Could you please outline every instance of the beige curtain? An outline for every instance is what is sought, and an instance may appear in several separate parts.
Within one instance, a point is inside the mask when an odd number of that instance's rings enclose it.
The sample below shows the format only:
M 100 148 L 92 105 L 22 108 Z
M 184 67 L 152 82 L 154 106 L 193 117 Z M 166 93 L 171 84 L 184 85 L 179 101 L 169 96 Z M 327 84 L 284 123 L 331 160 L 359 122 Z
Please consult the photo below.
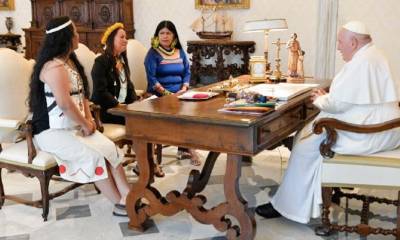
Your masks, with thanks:
M 335 72 L 335 64 L 336 42 L 337 27 L 338 13 L 338 0 L 319 0 L 318 22 L 317 31 L 315 71 L 314 75 L 316 79 L 333 79 Z

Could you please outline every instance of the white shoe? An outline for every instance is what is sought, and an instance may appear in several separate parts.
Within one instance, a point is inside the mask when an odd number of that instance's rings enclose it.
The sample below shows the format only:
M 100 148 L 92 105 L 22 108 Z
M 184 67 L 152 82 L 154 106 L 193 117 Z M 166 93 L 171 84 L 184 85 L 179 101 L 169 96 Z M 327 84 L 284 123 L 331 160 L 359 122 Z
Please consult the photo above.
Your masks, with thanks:
M 126 205 L 119 204 L 115 204 L 114 206 L 113 213 L 114 216 L 125 217 L 129 216 L 128 215 L 126 209 Z

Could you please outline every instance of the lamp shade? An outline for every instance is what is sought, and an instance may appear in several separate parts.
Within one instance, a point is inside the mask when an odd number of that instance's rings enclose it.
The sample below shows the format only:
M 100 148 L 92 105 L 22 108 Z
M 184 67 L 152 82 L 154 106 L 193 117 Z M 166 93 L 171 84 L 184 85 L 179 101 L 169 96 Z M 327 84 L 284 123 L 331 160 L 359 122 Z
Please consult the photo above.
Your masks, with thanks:
M 265 19 L 263 20 L 258 20 L 248 21 L 245 23 L 244 30 L 246 32 L 255 32 L 268 31 L 272 31 L 287 30 L 288 28 L 287 23 L 285 19 Z

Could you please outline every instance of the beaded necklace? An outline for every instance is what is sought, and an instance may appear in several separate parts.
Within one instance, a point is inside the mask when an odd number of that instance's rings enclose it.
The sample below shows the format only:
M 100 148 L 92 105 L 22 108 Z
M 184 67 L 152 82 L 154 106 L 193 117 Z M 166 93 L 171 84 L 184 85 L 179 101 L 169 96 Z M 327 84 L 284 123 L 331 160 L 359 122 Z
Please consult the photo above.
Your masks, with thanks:
M 171 48 L 173 49 L 168 50 L 164 48 L 160 45 L 159 45 L 157 49 L 163 53 L 169 56 L 172 56 L 175 52 L 176 48 Z

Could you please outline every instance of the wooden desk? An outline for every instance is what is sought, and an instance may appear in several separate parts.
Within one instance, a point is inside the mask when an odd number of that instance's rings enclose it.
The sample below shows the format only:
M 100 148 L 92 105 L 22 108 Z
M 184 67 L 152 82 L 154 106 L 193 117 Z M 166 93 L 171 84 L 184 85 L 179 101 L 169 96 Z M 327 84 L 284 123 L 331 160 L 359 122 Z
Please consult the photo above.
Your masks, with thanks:
M 250 53 L 254 53 L 255 49 L 255 41 L 242 41 L 220 40 L 199 40 L 195 41 L 187 41 L 187 50 L 188 54 L 191 54 L 191 86 L 205 85 L 201 78 L 204 77 L 212 77 L 217 78 L 215 82 L 228 79 L 230 74 L 234 77 L 249 73 L 249 65 Z M 231 62 L 227 59 L 229 54 L 237 55 L 240 61 L 239 64 Z M 213 64 L 205 64 L 204 59 L 212 59 L 214 60 Z
M 132 104 L 127 107 L 111 109 L 111 113 L 126 117 L 126 134 L 134 141 L 140 172 L 139 180 L 134 184 L 127 198 L 127 209 L 130 221 L 128 226 L 134 229 L 143 230 L 143 223 L 150 217 L 156 214 L 170 216 L 184 210 L 190 213 L 196 220 L 205 224 L 211 224 L 220 231 L 226 231 L 227 239 L 235 239 L 238 234 L 240 239 L 249 240 L 254 238 L 256 230 L 256 225 L 254 217 L 247 208 L 247 203 L 240 194 L 239 185 L 239 179 L 241 175 L 241 164 L 243 156 L 252 156 L 267 148 L 274 146 L 292 133 L 303 127 L 306 122 L 316 115 L 318 111 L 312 107 L 309 98 L 309 91 L 295 98 L 275 111 L 265 116 L 257 116 L 231 115 L 219 113 L 216 111 L 223 106 L 225 99 L 222 95 L 205 101 L 180 101 L 174 95 Z M 182 192 L 175 190 L 168 193 L 165 197 L 152 185 L 154 164 L 151 153 L 152 147 L 150 143 L 156 143 L 174 145 L 210 151 L 202 171 L 192 170 L 189 176 L 186 189 Z M 215 162 L 220 152 L 227 153 L 227 162 L 224 180 L 224 192 L 226 201 L 210 209 L 205 209 L 204 205 L 207 200 L 205 196 L 199 194 L 205 187 L 208 181 Z M 232 226 L 227 215 L 235 217 L 239 223 L 239 226 Z M 146 204 L 141 203 L 142 197 L 150 203 Z

